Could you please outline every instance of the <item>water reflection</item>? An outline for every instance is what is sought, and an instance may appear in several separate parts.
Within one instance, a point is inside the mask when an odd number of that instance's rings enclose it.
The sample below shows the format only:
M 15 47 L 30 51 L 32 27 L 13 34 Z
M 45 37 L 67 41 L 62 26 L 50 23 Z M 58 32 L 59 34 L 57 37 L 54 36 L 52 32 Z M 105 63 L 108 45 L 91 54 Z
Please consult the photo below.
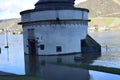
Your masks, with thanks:
M 26 75 L 39 76 L 45 79 L 46 80 L 81 80 L 79 79 L 84 80 L 90 80 L 90 78 L 89 71 L 84 69 L 76 68 L 67 67 L 58 65 L 49 64 L 50 62 L 63 63 L 72 63 L 77 64 L 88 63 L 88 64 L 92 63 L 93 60 L 98 58 L 99 57 L 101 56 L 98 54 L 97 55 L 93 53 L 92 54 L 91 52 L 92 56 L 87 54 L 82 55 L 80 54 L 67 55 L 55 56 L 45 56 L 29 55 L 25 55 L 25 65 Z M 76 56 L 77 60 L 76 62 L 75 58 Z M 81 56 L 83 57 L 81 60 Z
M 96 60 L 101 57 L 101 54 L 97 53 L 91 53 L 89 54 L 82 54 L 82 56 L 84 59 L 83 58 L 82 63 L 92 64 L 94 61 L 95 60 Z
M 68 72 L 73 70 L 73 73 L 75 71 L 79 74 L 81 73 L 80 69 L 68 68 L 68 69 L 61 67 L 57 69 L 57 66 L 53 66 L 49 64 L 42 66 L 41 67 L 41 63 L 44 64 L 44 58 L 46 63 L 48 61 L 50 60 L 53 61 L 57 62 L 57 59 L 60 59 L 58 60 L 59 62 L 61 57 L 63 59 L 61 60 L 67 63 L 76 63 L 76 64 L 83 63 L 92 63 L 94 65 L 99 65 L 111 67 L 115 67 L 120 68 L 120 41 L 119 43 L 120 39 L 119 37 L 120 32 L 101 32 L 103 33 L 98 32 L 96 33 L 91 33 L 92 37 L 99 42 L 102 46 L 102 54 L 101 56 L 92 54 L 93 55 L 82 55 L 83 58 L 81 61 L 78 61 L 76 62 L 74 58 L 75 57 L 79 58 L 81 55 L 79 54 L 75 54 L 77 55 L 71 56 L 72 55 L 65 57 L 67 56 L 54 56 L 54 59 L 51 55 L 49 58 L 46 56 L 39 58 L 35 58 L 31 59 L 31 57 L 26 58 L 25 62 L 26 61 L 28 61 L 28 65 L 26 69 L 29 73 L 29 75 L 33 75 L 35 74 L 39 75 L 39 73 L 44 76 L 50 77 L 48 75 L 48 73 L 52 76 L 56 74 L 56 77 L 58 74 L 62 76 L 66 75 L 65 77 L 70 73 L 70 75 L 75 75 L 70 72 Z M 23 45 L 23 40 L 22 35 L 9 35 L 9 60 L 8 62 L 7 50 L 3 47 L 7 44 L 5 44 L 4 36 L 2 34 L 0 37 L 0 47 L 2 51 L 1 50 L 0 59 L 0 71 L 11 72 L 11 73 L 20 74 L 25 74 L 24 56 Z M 105 49 L 106 44 L 108 46 L 108 50 L 106 53 L 106 47 Z M 86 71 L 86 75 L 89 75 L 89 73 L 90 72 Z M 52 74 L 49 72 L 46 71 L 52 71 L 53 74 Z M 58 71 L 60 71 L 60 73 L 55 73 Z M 61 72 L 66 72 L 65 74 Z M 39 68 L 38 69 L 38 70 L 35 69 Z M 57 79 L 55 80 L 60 80 L 58 79 Z M 68 79 L 67 79 L 65 80 L 70 80 Z M 98 57 L 93 57 L 96 56 Z M 96 59 L 98 60 L 93 60 Z M 61 77 L 60 79 L 62 80 Z M 74 78 L 73 80 L 75 80 Z M 30 70 L 32 71 L 29 71 Z M 66 71 L 63 71 L 64 70 Z M 62 75 L 63 74 L 65 75 Z
M 38 59 L 41 57 L 30 55 L 32 56 L 26 55 L 26 74 L 29 75 L 35 76 L 39 76 L 45 79 L 46 80 L 88 80 L 90 79 L 89 72 L 88 70 L 81 69 L 77 68 L 73 68 L 69 67 L 61 66 L 49 64 L 48 63 L 44 65 L 41 65 L 41 61 Z

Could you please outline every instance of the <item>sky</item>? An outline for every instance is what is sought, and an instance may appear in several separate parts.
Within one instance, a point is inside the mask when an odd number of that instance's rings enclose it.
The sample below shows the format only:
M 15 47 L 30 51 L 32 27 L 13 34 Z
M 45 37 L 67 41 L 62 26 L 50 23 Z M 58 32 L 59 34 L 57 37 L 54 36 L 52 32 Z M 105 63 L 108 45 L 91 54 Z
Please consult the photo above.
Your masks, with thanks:
M 5 19 L 16 18 L 20 18 L 20 14 L 18 14 L 22 11 L 30 9 L 34 9 L 34 4 L 39 0 L 0 0 L 0 19 Z M 76 3 L 80 3 L 78 2 L 86 1 L 84 0 L 76 0 L 75 4 Z

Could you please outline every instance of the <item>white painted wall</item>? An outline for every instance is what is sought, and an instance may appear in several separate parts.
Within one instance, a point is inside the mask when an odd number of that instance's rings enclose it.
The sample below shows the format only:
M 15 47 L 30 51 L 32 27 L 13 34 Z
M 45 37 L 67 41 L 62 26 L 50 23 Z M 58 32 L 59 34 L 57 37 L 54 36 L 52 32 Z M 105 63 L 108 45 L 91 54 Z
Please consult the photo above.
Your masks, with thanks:
M 24 47 L 24 53 L 28 54 L 29 53 L 27 45 L 28 45 L 28 34 L 27 27 L 31 27 L 29 26 L 24 27 L 23 25 L 23 35 Z
M 57 16 L 58 17 L 62 20 L 69 19 L 79 19 L 88 20 L 88 12 L 87 11 L 77 10 L 48 10 L 46 11 L 39 11 L 28 13 L 22 14 L 22 22 L 36 21 L 41 20 L 56 20 Z
M 43 44 L 45 45 L 45 49 L 41 51 L 39 47 L 35 47 L 38 49 L 36 49 L 39 55 L 45 55 L 56 54 L 60 54 L 76 52 L 81 52 L 81 40 L 86 38 L 87 32 L 87 23 L 84 22 L 76 23 L 71 22 L 69 25 L 69 23 L 63 24 L 65 23 L 57 24 L 49 24 L 50 22 L 49 23 L 45 23 L 39 24 L 36 23 L 30 26 L 27 26 L 23 25 L 24 42 L 24 49 L 25 53 L 29 54 L 29 51 L 27 46 L 28 44 L 28 29 L 35 29 L 35 36 L 36 38 L 39 37 L 38 43 L 37 45 Z M 77 10 L 47 10 L 45 11 L 38 11 L 22 14 L 22 22 L 38 21 L 47 20 L 56 20 L 57 17 L 62 20 L 68 20 L 75 19 L 88 20 L 88 13 L 87 11 Z M 56 52 L 56 46 L 61 46 L 62 48 L 62 52 Z
M 84 11 L 83 14 L 83 19 L 89 20 L 88 19 L 88 12 Z
M 38 37 L 39 37 L 39 41 L 37 42 L 41 42 L 37 45 L 44 44 L 45 46 L 45 50 L 40 50 L 40 48 L 37 49 L 39 54 L 43 55 L 58 54 L 68 53 L 77 52 L 81 52 L 81 44 L 80 40 L 83 39 L 85 39 L 87 34 L 86 31 L 87 28 L 85 27 L 88 27 L 83 24 L 60 24 L 62 25 L 58 24 L 54 24 L 48 25 L 50 24 L 41 25 L 37 25 L 37 24 L 33 26 L 29 26 L 23 27 L 24 31 L 23 29 L 24 35 L 24 39 L 25 53 L 29 53 L 28 51 L 28 47 L 25 46 L 29 44 L 26 43 L 28 43 L 27 41 L 28 37 L 27 32 L 28 29 L 33 29 L 34 27 L 35 31 L 35 36 Z M 62 46 L 62 52 L 56 52 L 56 46 Z M 41 38 L 42 36 L 42 40 Z

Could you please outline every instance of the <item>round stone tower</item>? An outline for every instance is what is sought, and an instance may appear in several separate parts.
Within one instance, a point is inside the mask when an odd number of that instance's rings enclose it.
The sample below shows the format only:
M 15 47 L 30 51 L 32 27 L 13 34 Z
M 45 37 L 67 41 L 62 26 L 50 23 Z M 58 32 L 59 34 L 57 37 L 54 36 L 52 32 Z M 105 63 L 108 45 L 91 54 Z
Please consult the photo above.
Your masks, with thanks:
M 81 44 L 82 40 L 86 39 L 88 26 L 88 14 L 89 10 L 88 9 L 80 8 L 74 8 L 74 0 L 39 0 L 35 5 L 35 9 L 23 11 L 20 13 L 22 17 L 22 22 L 19 24 L 22 24 L 23 29 L 24 43 L 24 50 L 25 54 L 40 55 L 58 55 L 71 54 L 80 53 L 82 52 L 82 48 Z
M 82 58 L 84 57 L 83 54 L 81 59 L 81 53 L 85 52 L 89 53 L 89 51 L 101 49 L 97 47 L 96 48 L 97 42 L 96 45 L 95 43 L 95 39 L 94 41 L 90 36 L 88 36 L 87 28 L 88 30 L 88 14 L 89 10 L 88 9 L 80 8 L 74 8 L 74 0 L 39 0 L 35 5 L 35 9 L 23 11 L 20 13 L 22 17 L 21 18 L 22 22 L 18 24 L 22 24 L 23 30 L 24 47 L 25 59 L 25 69 L 26 75 L 38 76 L 39 75 L 42 77 L 48 78 L 52 76 L 48 74 L 49 73 L 43 75 L 43 73 L 47 73 L 43 71 L 51 71 L 50 65 L 48 69 L 46 66 L 42 67 L 40 64 L 44 65 L 48 62 L 54 62 L 73 63 L 79 62 L 84 59 Z M 84 72 L 86 76 L 81 76 L 82 77 L 86 78 L 87 75 L 88 77 L 88 69 L 87 71 L 85 70 Z M 41 68 L 45 69 L 43 70 L 42 71 L 44 72 L 41 72 Z M 62 75 L 61 77 L 58 77 L 61 79 Z M 78 80 L 81 79 L 80 77 Z M 95 44 L 95 46 L 93 46 L 94 44 Z M 90 57 L 89 54 L 88 57 Z M 65 76 L 64 73 L 63 76 Z M 54 79 L 57 80 L 59 79 Z

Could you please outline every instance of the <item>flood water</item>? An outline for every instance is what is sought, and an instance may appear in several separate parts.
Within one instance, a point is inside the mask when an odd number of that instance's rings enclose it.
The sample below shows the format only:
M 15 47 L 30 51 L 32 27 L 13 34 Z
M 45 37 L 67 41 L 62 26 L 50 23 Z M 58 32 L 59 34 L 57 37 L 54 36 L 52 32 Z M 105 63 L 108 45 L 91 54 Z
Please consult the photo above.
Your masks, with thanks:
M 0 46 L 1 50 L 0 59 L 0 71 L 8 72 L 17 74 L 22 75 L 26 74 L 25 73 L 25 68 L 23 48 L 23 36 L 21 35 L 10 35 L 8 36 L 9 42 L 8 40 L 9 44 L 9 49 L 5 48 L 6 44 L 6 39 L 5 35 L 0 35 Z M 119 36 L 120 32 L 118 31 L 114 32 L 93 32 L 89 33 L 97 42 L 101 44 L 102 48 L 102 53 L 101 57 L 100 57 L 96 60 L 93 61 L 92 65 L 100 65 L 110 67 L 120 68 L 120 53 L 119 55 L 120 51 L 120 34 Z M 42 70 L 40 70 L 39 69 L 39 73 L 41 71 L 41 74 L 43 74 L 42 71 L 43 69 L 43 72 L 44 70 L 48 69 L 47 65 L 46 67 L 42 67 L 42 68 Z M 93 75 L 95 72 L 90 71 L 89 74 L 93 76 Z M 70 70 L 70 68 L 65 68 L 66 72 Z M 50 72 L 44 72 L 44 75 L 45 76 L 47 74 Z M 76 69 L 72 69 L 74 73 L 75 70 Z M 89 78 L 88 73 L 88 72 L 86 73 Z M 96 80 L 98 79 L 93 79 Z M 68 73 L 70 73 L 69 71 Z M 72 75 L 71 73 L 70 75 Z M 63 80 L 62 78 L 61 80 Z M 51 67 L 52 69 L 52 66 Z M 56 74 L 57 76 L 57 73 Z
M 91 32 L 90 34 L 97 42 L 101 44 L 102 48 L 102 56 L 96 60 L 94 61 L 93 65 L 99 65 L 111 67 L 120 68 L 120 34 L 119 36 L 120 32 L 118 31 L 113 31 L 115 32 L 110 31 L 108 32 Z
M 23 51 L 24 53 L 23 48 L 23 41 L 22 43 L 23 39 L 22 35 L 9 35 L 8 37 L 9 41 L 8 42 L 9 46 L 8 50 L 5 48 L 6 44 L 6 39 L 5 35 L 0 35 L 0 46 L 1 50 L 0 59 L 0 71 L 11 72 L 11 73 L 20 74 L 25 74 L 24 61 L 24 56 Z

